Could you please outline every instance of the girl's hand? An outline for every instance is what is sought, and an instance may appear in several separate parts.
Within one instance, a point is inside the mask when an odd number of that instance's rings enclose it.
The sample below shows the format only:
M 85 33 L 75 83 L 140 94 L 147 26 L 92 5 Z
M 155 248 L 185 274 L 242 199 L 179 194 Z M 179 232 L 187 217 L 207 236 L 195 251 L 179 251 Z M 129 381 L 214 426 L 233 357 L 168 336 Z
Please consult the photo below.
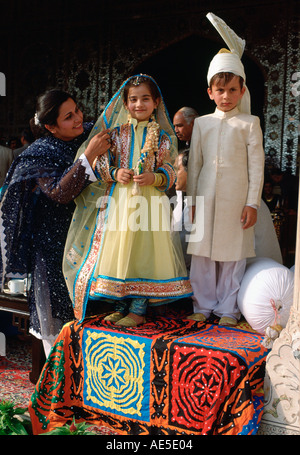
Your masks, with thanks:
M 155 177 L 153 173 L 151 172 L 146 172 L 139 175 L 134 175 L 133 178 L 134 182 L 138 183 L 141 186 L 151 185 L 154 183 Z
M 133 174 L 133 171 L 129 169 L 125 168 L 119 168 L 116 172 L 115 179 L 119 182 L 123 184 L 128 184 L 130 181 Z
M 103 154 L 109 150 L 111 144 L 110 139 L 109 129 L 105 130 L 104 130 L 93 137 L 90 141 L 84 153 L 85 153 L 87 159 L 91 165 L 92 165 L 94 161 L 98 156 Z
M 255 224 L 257 220 L 257 210 L 254 208 L 249 206 L 245 206 L 243 210 L 241 219 L 242 227 L 243 229 L 247 229 L 255 225 Z

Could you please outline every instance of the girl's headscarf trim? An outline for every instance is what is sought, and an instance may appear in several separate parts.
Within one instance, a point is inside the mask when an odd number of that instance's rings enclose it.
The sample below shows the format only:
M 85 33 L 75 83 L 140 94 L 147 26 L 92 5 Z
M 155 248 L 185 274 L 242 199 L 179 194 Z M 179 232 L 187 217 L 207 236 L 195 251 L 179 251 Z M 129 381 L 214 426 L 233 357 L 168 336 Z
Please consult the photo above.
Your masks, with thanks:
M 177 153 L 177 140 L 176 135 L 172 121 L 170 119 L 160 88 L 154 79 L 148 75 L 140 73 L 136 75 L 131 76 L 124 81 L 121 86 L 111 99 L 98 119 L 86 142 L 81 146 L 77 154 L 77 158 L 82 153 L 83 153 L 90 139 L 95 135 L 105 129 L 112 129 L 128 122 L 128 112 L 126 109 L 124 102 L 124 89 L 126 85 L 130 80 L 135 79 L 137 86 L 144 81 L 138 79 L 146 78 L 150 79 L 156 86 L 160 95 L 160 100 L 155 112 L 155 120 L 159 125 L 161 130 L 165 132 L 170 139 L 171 142 L 170 157 L 174 159 Z

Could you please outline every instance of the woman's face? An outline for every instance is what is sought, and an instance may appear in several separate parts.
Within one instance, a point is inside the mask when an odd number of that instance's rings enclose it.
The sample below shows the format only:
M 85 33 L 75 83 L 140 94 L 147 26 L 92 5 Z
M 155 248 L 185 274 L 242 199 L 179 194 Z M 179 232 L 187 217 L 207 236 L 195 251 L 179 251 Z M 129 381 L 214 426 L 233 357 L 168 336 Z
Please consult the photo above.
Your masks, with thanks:
M 149 120 L 151 115 L 158 104 L 158 100 L 154 100 L 151 93 L 150 89 L 146 83 L 142 83 L 139 85 L 134 87 L 130 87 L 129 89 L 127 101 L 125 104 L 132 118 L 135 118 L 139 122 Z
M 78 136 L 83 133 L 83 115 L 81 111 L 73 100 L 70 98 L 60 105 L 59 113 L 57 118 L 56 125 L 45 125 L 46 128 L 51 132 L 53 136 L 59 139 L 66 141 L 72 140 Z

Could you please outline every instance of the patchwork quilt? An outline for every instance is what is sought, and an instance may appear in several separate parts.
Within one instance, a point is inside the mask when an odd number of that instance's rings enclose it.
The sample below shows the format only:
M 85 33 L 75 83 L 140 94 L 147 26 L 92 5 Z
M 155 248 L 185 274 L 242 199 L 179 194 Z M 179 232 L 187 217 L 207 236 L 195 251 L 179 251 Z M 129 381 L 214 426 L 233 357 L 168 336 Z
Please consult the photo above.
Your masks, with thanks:
M 56 427 L 71 423 L 75 416 L 76 422 L 85 421 L 94 426 L 105 427 L 117 435 L 219 435 L 256 434 L 263 411 L 263 384 L 267 351 L 261 344 L 262 336 L 254 332 L 246 322 L 241 322 L 234 328 L 220 327 L 215 319 L 202 322 L 187 320 L 185 314 L 166 314 L 162 316 L 148 317 L 146 323 L 135 328 L 123 328 L 103 320 L 105 315 L 88 318 L 80 324 L 74 321 L 64 326 L 48 358 L 32 396 L 29 408 L 35 435 L 48 432 Z

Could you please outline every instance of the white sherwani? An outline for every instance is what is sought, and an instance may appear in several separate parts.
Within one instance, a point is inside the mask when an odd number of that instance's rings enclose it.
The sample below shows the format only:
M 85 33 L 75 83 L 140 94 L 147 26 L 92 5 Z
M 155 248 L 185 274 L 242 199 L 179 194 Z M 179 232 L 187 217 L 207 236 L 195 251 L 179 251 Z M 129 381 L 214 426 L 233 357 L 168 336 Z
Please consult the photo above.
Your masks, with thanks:
M 196 196 L 204 196 L 204 234 L 201 241 L 190 241 L 188 248 L 188 254 L 207 257 L 214 261 L 238 261 L 244 258 L 255 256 L 254 245 L 254 227 L 242 230 L 241 217 L 242 211 L 245 205 L 260 205 L 264 174 L 264 152 L 262 142 L 262 134 L 259 118 L 255 116 L 242 113 L 236 108 L 228 112 L 223 112 L 217 109 L 213 114 L 202 116 L 195 119 L 189 155 L 187 187 L 187 195 L 192 197 L 195 205 Z M 195 221 L 197 224 L 197 212 Z

